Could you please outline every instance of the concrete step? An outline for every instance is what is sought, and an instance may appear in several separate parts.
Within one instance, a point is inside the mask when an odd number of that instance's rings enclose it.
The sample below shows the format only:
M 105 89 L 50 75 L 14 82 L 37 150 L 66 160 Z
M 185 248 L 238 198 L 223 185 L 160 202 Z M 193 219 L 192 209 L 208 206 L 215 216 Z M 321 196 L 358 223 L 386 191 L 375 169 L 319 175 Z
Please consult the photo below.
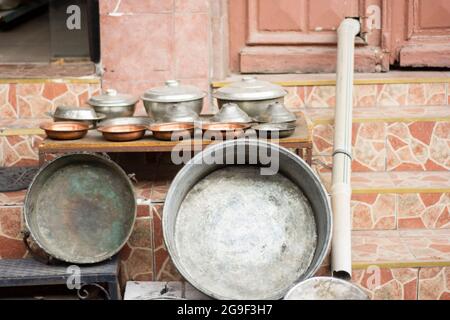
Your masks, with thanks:
M 450 107 L 440 106 L 420 107 L 386 108 L 359 108 L 354 110 L 353 117 L 353 133 L 352 140 L 354 160 L 352 166 L 353 171 L 366 172 L 374 171 L 378 172 L 389 171 L 444 171 L 450 169 Z M 300 110 L 309 120 L 309 124 L 312 128 L 313 148 L 313 157 L 317 163 L 322 163 L 322 170 L 328 170 L 331 165 L 334 133 L 334 109 L 312 108 Z
M 372 299 L 405 300 L 450 300 L 450 230 L 421 230 L 389 231 L 354 231 L 352 235 L 353 281 L 364 289 Z
M 352 224 L 354 230 L 436 229 L 450 229 L 450 172 L 445 170 L 440 172 L 368 172 L 360 173 L 355 171 L 352 175 Z M 327 189 L 330 190 L 331 180 L 331 173 L 322 171 L 319 175 Z
M 354 84 L 354 108 L 421 106 L 449 106 L 448 84 L 450 83 L 450 72 L 412 72 L 392 71 L 387 73 L 356 73 Z M 274 82 L 284 87 L 288 92 L 285 101 L 287 106 L 294 110 L 300 108 L 334 108 L 336 101 L 336 74 L 328 74 L 254 74 L 260 79 Z M 215 89 L 241 79 L 243 75 L 233 75 L 225 79 L 213 82 L 211 86 Z

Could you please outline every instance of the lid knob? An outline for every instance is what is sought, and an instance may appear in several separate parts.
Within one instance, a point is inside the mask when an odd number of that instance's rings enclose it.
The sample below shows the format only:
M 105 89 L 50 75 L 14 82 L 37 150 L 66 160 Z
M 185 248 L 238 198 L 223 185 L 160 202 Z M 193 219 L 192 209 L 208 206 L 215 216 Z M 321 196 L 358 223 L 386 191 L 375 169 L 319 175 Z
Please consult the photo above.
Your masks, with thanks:
M 166 86 L 173 87 L 180 85 L 178 84 L 180 83 L 176 80 L 168 80 L 165 82 Z
M 107 89 L 106 92 L 107 95 L 110 96 L 115 96 L 117 95 L 117 91 L 113 89 Z
M 242 81 L 247 82 L 252 82 L 256 81 L 256 77 L 252 76 L 244 76 L 242 79 Z

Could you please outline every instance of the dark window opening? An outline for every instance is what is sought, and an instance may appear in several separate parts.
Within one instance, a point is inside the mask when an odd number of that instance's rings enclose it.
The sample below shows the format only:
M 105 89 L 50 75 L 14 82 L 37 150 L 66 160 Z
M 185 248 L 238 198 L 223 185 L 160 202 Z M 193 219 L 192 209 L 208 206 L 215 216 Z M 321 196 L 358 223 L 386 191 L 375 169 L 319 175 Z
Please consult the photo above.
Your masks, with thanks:
M 84 0 L 0 0 L 0 64 L 4 65 L 25 64 L 37 64 L 69 62 L 99 62 L 100 56 L 99 33 L 99 14 L 98 1 Z

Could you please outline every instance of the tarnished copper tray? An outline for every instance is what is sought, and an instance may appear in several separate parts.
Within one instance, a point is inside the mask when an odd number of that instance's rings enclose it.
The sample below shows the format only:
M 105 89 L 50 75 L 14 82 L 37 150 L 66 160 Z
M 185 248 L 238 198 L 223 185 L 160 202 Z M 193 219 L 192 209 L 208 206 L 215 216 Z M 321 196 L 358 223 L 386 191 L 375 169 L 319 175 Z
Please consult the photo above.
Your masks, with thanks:
M 35 177 L 29 188 L 26 196 L 24 212 L 26 226 L 36 242 L 46 253 L 55 258 L 66 262 L 83 264 L 100 262 L 109 258 L 118 252 L 130 236 L 134 223 L 136 212 L 136 201 L 131 182 L 125 173 L 117 164 L 103 157 L 91 154 L 73 154 L 63 156 L 51 162 L 41 169 Z

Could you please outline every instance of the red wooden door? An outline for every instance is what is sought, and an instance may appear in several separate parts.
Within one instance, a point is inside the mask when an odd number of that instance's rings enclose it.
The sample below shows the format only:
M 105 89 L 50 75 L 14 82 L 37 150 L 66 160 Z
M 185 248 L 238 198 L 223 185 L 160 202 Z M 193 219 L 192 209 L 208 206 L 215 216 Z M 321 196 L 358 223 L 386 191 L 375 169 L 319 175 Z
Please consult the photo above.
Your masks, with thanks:
M 391 63 L 397 63 L 401 66 L 424 67 L 450 67 L 450 1 L 446 0 L 389 0 L 387 4 L 387 9 L 391 23 L 391 30 L 386 28 L 386 34 L 388 38 L 388 48 L 391 54 Z
M 230 48 L 230 62 L 232 71 L 246 73 L 334 72 L 336 61 L 336 45 L 337 39 L 336 30 L 342 20 L 347 17 L 354 17 L 361 20 L 363 31 L 357 41 L 356 60 L 356 70 L 367 72 L 380 71 L 387 68 L 387 64 L 381 48 L 381 10 L 382 0 L 229 0 Z

